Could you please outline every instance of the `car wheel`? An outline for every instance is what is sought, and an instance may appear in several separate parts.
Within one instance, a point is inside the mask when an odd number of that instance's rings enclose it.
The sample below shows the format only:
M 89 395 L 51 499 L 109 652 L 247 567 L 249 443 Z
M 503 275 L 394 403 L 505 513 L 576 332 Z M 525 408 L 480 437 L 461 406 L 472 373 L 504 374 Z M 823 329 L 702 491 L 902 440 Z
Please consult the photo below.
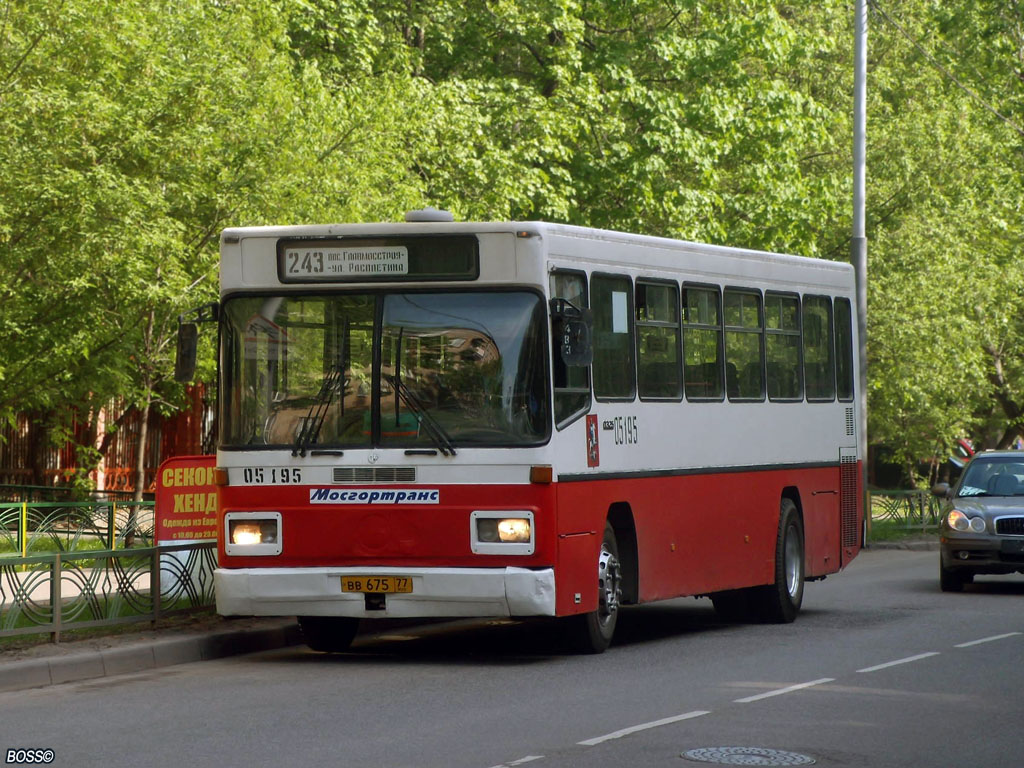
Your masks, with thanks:
M 973 581 L 973 574 L 963 575 L 960 572 L 946 568 L 940 564 L 940 587 L 942 592 L 961 592 L 968 581 Z
M 344 617 L 300 616 L 298 620 L 303 637 L 306 643 L 312 650 L 327 653 L 336 653 L 345 651 L 349 648 L 358 630 L 360 619 Z

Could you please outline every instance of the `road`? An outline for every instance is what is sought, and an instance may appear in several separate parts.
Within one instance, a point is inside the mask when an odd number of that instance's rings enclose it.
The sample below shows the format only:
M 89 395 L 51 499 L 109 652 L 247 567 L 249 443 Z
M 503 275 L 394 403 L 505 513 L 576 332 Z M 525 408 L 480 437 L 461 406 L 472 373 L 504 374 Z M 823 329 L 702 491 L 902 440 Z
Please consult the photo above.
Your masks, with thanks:
M 685 599 L 629 610 L 622 616 L 617 643 L 602 656 L 567 656 L 552 652 L 558 636 L 549 622 L 459 622 L 358 638 L 351 654 L 326 656 L 295 648 L 82 683 L 0 695 L 0 748 L 52 748 L 56 765 L 93 766 L 328 766 L 446 768 L 630 766 L 634 768 L 700 766 L 681 754 L 699 748 L 765 749 L 805 756 L 822 766 L 975 766 L 1019 768 L 1024 762 L 1024 576 L 981 577 L 961 595 L 938 591 L 937 552 L 886 551 L 864 552 L 844 573 L 806 587 L 803 613 L 793 625 L 729 625 L 718 622 L 708 600 Z

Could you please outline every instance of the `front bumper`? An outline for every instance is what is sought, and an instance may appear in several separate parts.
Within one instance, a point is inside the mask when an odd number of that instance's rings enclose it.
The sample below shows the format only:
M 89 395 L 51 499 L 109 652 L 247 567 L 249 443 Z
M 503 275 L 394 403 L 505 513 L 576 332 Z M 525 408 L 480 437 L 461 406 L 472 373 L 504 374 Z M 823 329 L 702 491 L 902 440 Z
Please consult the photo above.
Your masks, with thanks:
M 1019 537 L 1007 537 L 990 535 L 954 536 L 944 532 L 940 544 L 940 554 L 942 567 L 947 569 L 973 573 L 1007 574 L 1019 571 L 1024 573 L 1024 544 Z
M 477 617 L 504 616 L 555 616 L 555 585 L 553 569 L 485 568 L 318 567 L 301 568 L 215 569 L 214 576 L 217 611 L 220 615 L 301 616 L 329 616 L 363 618 Z M 383 600 L 368 601 L 362 593 L 341 592 L 341 577 L 354 576 L 404 576 L 413 578 L 412 593 L 386 595 Z

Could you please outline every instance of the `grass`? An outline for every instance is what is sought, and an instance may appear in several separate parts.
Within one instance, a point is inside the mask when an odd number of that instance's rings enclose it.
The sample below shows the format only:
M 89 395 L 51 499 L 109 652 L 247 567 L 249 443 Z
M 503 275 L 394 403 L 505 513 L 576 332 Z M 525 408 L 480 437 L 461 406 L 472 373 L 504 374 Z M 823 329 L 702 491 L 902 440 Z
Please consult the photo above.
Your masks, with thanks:
M 86 609 L 73 619 L 63 618 L 60 631 L 62 637 L 84 638 L 117 635 L 153 628 L 188 624 L 212 615 L 213 606 L 195 607 L 186 599 L 166 600 L 161 603 L 161 613 L 175 615 L 163 616 L 157 621 L 133 610 L 125 599 L 118 597 L 103 596 L 97 598 L 99 616 Z M 32 633 L 4 636 L 0 629 L 0 650 L 49 643 L 50 625 L 39 625 L 23 613 L 18 613 L 12 629 L 21 629 L 38 626 L 38 633 Z M 63 612 L 67 614 L 80 607 L 81 597 L 63 601 Z M 75 625 L 98 620 L 112 620 L 120 623 L 105 626 L 79 627 Z
M 214 612 L 214 608 L 210 607 L 185 613 L 162 617 L 156 621 L 143 619 L 133 622 L 110 626 L 75 628 L 73 624 L 61 626 L 61 642 L 69 642 L 130 636 L 153 632 L 198 630 L 207 629 L 221 625 L 225 620 Z M 38 633 L 0 637 L 0 657 L 30 648 L 52 644 L 49 631 L 42 631 Z
M 105 540 L 95 537 L 82 537 L 77 540 L 74 547 L 69 549 L 71 542 L 70 537 L 66 538 L 63 547 L 58 548 L 52 538 L 48 535 L 30 539 L 27 547 L 26 556 L 46 555 L 53 554 L 58 551 L 65 552 L 77 552 L 97 550 L 103 550 L 107 549 Z M 5 537 L 0 543 L 0 556 L 21 556 L 21 551 L 17 544 L 16 539 L 9 539 Z
M 872 520 L 868 538 L 868 542 L 889 541 L 897 541 L 933 537 L 937 539 L 939 532 L 938 526 L 934 525 L 924 529 L 920 524 L 908 526 L 903 521 L 889 520 Z

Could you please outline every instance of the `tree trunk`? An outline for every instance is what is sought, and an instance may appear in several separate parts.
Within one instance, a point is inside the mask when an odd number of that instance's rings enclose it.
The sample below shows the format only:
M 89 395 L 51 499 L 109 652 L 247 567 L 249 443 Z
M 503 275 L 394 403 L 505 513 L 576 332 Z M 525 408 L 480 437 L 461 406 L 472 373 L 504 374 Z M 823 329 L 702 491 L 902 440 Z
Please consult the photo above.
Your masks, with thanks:
M 140 422 L 137 437 L 135 475 L 135 487 L 133 497 L 133 502 L 142 502 L 146 483 L 146 473 L 148 434 L 148 422 L 152 398 L 149 388 L 147 387 L 144 403 L 139 410 Z M 124 547 L 129 548 L 133 547 L 137 523 L 137 506 L 132 504 L 124 532 Z
M 148 432 L 148 420 L 151 407 L 151 398 L 147 391 L 146 399 L 139 410 L 140 416 L 140 423 L 137 437 L 136 456 L 134 501 L 138 502 L 143 500 L 143 494 L 145 487 L 145 474 L 147 454 Z

